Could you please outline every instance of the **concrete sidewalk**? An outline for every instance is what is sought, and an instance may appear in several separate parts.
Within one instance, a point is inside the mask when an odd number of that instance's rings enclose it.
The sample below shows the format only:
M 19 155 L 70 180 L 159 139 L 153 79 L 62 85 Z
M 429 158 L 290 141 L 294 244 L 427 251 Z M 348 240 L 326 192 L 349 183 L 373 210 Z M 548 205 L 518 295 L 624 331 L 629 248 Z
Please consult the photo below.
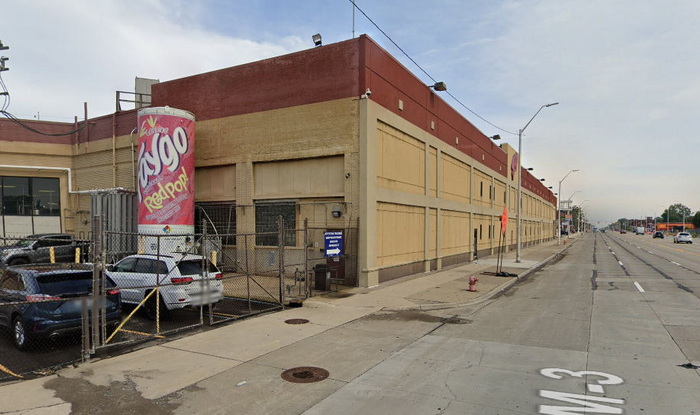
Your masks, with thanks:
M 378 311 L 431 310 L 477 304 L 499 295 L 530 274 L 554 260 L 577 239 L 573 238 L 558 246 L 556 240 L 522 250 L 521 262 L 515 263 L 515 252 L 505 253 L 501 270 L 518 275 L 505 277 L 488 274 L 496 270 L 496 256 L 488 257 L 471 263 L 433 272 L 403 278 L 369 289 L 357 288 L 310 298 L 299 308 L 293 308 L 245 320 L 115 357 L 92 361 L 73 368 L 63 369 L 51 376 L 17 382 L 0 386 L 0 414 L 133 413 L 173 413 L 162 398 L 174 393 L 205 387 L 207 380 L 269 354 L 284 354 L 284 348 Z M 122 407 L 100 408 L 100 394 L 117 394 L 127 401 Z M 472 274 L 478 278 L 477 292 L 467 291 Z M 307 319 L 309 324 L 287 324 L 288 319 Z M 284 365 L 299 360 L 299 356 L 289 356 Z M 153 407 L 155 402 L 160 402 L 158 407 Z

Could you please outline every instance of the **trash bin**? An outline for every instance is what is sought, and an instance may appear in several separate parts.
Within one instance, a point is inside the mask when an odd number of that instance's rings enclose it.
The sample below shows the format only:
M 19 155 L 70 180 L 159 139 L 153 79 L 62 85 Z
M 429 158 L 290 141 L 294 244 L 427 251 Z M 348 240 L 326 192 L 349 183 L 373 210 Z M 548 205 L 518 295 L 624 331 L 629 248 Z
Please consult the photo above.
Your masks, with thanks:
M 330 272 L 329 268 L 327 264 L 317 264 L 314 268 L 314 290 L 330 291 Z

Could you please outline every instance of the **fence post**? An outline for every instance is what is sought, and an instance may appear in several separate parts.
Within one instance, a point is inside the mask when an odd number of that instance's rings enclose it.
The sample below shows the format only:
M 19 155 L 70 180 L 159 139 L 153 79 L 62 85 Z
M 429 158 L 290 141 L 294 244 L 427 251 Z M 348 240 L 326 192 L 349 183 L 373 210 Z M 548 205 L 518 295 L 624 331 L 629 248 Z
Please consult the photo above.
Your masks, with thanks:
M 309 239 L 308 218 L 304 218 L 304 279 L 303 277 L 304 284 L 304 292 L 305 298 L 309 298 L 311 293 L 310 287 L 309 266 Z
M 207 226 L 206 219 L 202 218 L 202 236 L 201 243 L 202 265 L 203 277 L 200 281 L 200 285 L 204 294 L 204 298 L 208 300 L 209 292 L 209 267 L 207 254 L 209 256 L 209 242 L 207 238 Z M 204 321 L 203 310 L 206 305 L 202 304 L 200 307 L 200 324 L 203 325 Z M 212 322 L 211 304 L 209 304 L 209 324 L 213 323 Z
M 285 298 L 284 293 L 285 278 L 284 255 L 285 237 L 284 220 L 281 214 L 278 218 L 278 253 L 279 275 L 279 297 L 280 303 L 283 307 Z

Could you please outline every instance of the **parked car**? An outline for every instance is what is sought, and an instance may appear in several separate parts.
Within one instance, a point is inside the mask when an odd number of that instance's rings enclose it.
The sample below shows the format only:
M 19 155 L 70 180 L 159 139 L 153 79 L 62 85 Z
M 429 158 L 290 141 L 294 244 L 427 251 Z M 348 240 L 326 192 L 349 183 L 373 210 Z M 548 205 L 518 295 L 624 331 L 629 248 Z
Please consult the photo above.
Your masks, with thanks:
M 51 248 L 53 248 L 55 262 L 75 262 L 77 248 L 81 249 L 81 260 L 87 257 L 88 246 L 87 242 L 79 241 L 75 239 L 73 235 L 62 233 L 46 233 L 30 235 L 21 239 L 10 245 L 0 247 L 0 265 L 13 265 L 47 263 L 51 263 Z
M 678 232 L 674 237 L 674 243 L 687 243 L 692 244 L 692 236 L 687 232 Z
M 0 270 L 0 325 L 11 329 L 15 346 L 23 351 L 40 339 L 47 339 L 82 331 L 82 305 L 78 298 L 91 295 L 93 284 L 93 267 L 82 264 L 43 264 L 35 265 L 13 266 Z M 113 281 L 107 277 L 105 281 L 106 290 L 105 313 L 108 327 L 116 328 L 121 319 L 121 300 L 119 291 Z
M 664 234 L 660 231 L 655 231 L 653 234 L 653 238 L 664 238 Z
M 223 299 L 223 292 L 222 273 L 212 264 L 200 255 L 185 254 L 156 255 L 152 254 L 138 254 L 125 257 L 113 265 L 108 266 L 106 274 L 113 279 L 121 291 L 123 303 L 140 304 L 144 299 L 154 288 L 159 287 L 160 297 L 160 313 L 165 314 L 170 310 L 178 309 L 187 307 L 213 304 Z M 147 317 L 156 319 L 156 302 L 153 296 L 144 305 Z

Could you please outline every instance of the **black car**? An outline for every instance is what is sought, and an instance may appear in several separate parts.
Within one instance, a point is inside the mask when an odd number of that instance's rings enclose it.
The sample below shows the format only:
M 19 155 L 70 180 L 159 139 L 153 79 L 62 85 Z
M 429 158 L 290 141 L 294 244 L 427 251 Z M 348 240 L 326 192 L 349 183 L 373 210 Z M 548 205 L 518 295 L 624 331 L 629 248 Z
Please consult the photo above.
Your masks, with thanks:
M 0 246 L 0 265 L 18 265 L 57 262 L 76 262 L 76 255 L 80 254 L 78 262 L 85 262 L 88 257 L 89 245 L 87 241 L 76 240 L 73 235 L 61 233 L 46 233 L 40 234 L 30 235 L 6 246 Z
M 661 238 L 663 239 L 664 237 L 663 233 L 659 231 L 657 231 L 653 233 L 653 238 Z
M 38 265 L 13 266 L 0 270 L 0 325 L 11 329 L 15 346 L 23 351 L 38 339 L 47 339 L 71 333 L 80 332 L 82 327 L 82 298 L 90 296 L 87 301 L 92 301 L 93 271 L 91 266 L 80 264 L 46 264 Z M 121 295 L 113 281 L 105 276 L 106 299 L 105 304 L 105 314 L 108 327 L 116 327 L 121 319 Z

